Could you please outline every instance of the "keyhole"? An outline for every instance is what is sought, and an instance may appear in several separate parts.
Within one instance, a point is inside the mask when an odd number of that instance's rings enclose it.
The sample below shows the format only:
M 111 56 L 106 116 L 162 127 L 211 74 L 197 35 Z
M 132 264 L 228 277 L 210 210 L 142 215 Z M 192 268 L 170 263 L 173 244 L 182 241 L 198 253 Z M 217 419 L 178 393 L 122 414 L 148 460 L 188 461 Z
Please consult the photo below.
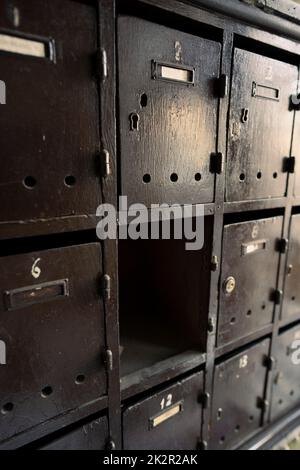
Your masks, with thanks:
M 137 113 L 133 113 L 129 115 L 130 125 L 130 130 L 133 131 L 138 131 L 139 129 L 139 122 L 140 118 L 138 114 Z
M 242 110 L 242 114 L 241 121 L 244 123 L 248 122 L 249 114 L 249 109 L 247 108 L 243 108 Z

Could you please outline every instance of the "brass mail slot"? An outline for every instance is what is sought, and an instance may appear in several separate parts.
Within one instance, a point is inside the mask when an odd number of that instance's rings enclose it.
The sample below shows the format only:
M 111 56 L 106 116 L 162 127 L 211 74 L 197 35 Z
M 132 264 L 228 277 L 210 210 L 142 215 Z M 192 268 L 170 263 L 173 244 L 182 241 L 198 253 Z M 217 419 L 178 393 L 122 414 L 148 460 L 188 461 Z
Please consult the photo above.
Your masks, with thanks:
M 167 80 L 168 81 L 185 83 L 186 84 L 190 84 L 194 85 L 194 78 L 195 72 L 192 67 L 174 64 L 160 63 L 153 61 L 152 64 L 152 78 L 155 79 Z
M 4 294 L 6 309 L 11 310 L 25 307 L 39 303 L 41 303 L 61 297 L 69 296 L 69 283 L 67 279 L 63 280 L 59 280 L 51 282 L 26 287 L 4 292 Z
M 254 253 L 258 251 L 265 250 L 267 245 L 267 240 L 257 240 L 252 242 L 252 241 L 248 243 L 242 244 L 242 256 Z
M 280 95 L 280 90 L 276 88 L 268 86 L 258 84 L 255 82 L 253 82 L 252 87 L 252 96 L 254 97 L 258 97 L 272 100 L 279 101 Z
M 23 37 L 0 33 L 0 52 L 6 52 L 10 53 L 30 56 L 32 57 L 53 59 L 53 44 L 48 41 L 44 41 L 29 39 Z
M 175 416 L 183 411 L 183 402 L 178 402 L 172 406 L 155 416 L 150 419 L 150 428 L 154 428 L 158 426 L 169 419 Z

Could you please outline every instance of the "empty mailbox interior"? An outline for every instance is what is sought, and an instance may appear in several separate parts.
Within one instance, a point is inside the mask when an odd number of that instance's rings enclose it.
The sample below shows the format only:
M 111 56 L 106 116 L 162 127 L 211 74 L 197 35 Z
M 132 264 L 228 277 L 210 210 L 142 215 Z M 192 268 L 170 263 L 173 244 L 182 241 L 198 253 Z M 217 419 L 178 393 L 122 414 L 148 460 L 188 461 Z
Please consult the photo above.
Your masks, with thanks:
M 291 140 L 293 125 L 293 114 L 290 110 L 290 96 L 296 92 L 298 72 L 297 66 L 236 47 L 234 51 L 234 62 L 230 106 L 230 116 L 228 134 L 227 179 L 226 197 L 228 201 L 236 201 L 284 196 L 286 192 L 287 176 L 285 169 L 285 163 L 290 154 Z
M 218 322 L 218 332 L 217 345 L 221 346 L 251 334 L 272 323 L 274 310 L 274 291 L 276 290 L 279 261 L 278 243 L 282 235 L 283 218 L 280 216 L 263 219 L 228 224 L 224 226 L 222 264 L 220 290 L 220 302 Z M 232 289 L 227 287 L 232 277 L 234 284 Z
M 260 427 L 262 416 L 262 410 L 259 403 L 264 399 L 267 371 L 264 362 L 269 352 L 270 339 L 266 339 L 254 345 L 249 347 L 225 360 L 223 360 L 215 366 L 214 377 L 214 382 L 211 430 L 211 449 L 227 449 L 238 445 Z
M 134 450 L 147 449 L 156 450 L 160 449 L 171 450 L 196 450 L 198 446 L 201 426 L 201 412 L 202 408 L 199 399 L 203 390 L 203 372 L 193 374 L 190 378 L 184 379 L 169 387 L 125 408 L 123 415 L 123 424 L 124 450 Z
M 89 214 L 94 214 L 101 201 L 101 191 L 97 166 L 97 155 L 99 151 L 99 117 L 97 84 L 93 74 L 93 62 L 97 49 L 97 13 L 94 7 L 71 1 L 47 0 L 43 1 L 31 0 L 29 8 L 27 0 L 18 0 L 16 7 L 22 21 L 19 28 L 14 28 L 7 18 L 5 1 L 0 7 L 0 56 L 1 80 L 6 84 L 6 105 L 1 107 L 0 123 L 2 131 L 0 141 L 3 156 L 0 176 L 1 222 Z
M 216 42 L 137 18 L 120 16 L 118 22 L 120 143 L 121 192 L 132 202 L 144 203 L 148 206 L 153 203 L 197 203 L 213 201 L 214 191 L 214 174 L 210 172 L 210 155 L 216 151 L 216 141 L 218 98 L 214 91 L 219 72 L 220 56 L 220 45 Z
M 39 424 L 86 403 L 99 398 L 107 394 L 106 375 L 103 359 L 105 348 L 105 336 L 103 308 L 99 293 L 99 277 L 102 271 L 100 243 L 91 243 L 81 245 L 4 257 L 0 257 L 1 314 L 0 336 L 9 352 L 6 366 L 2 368 L 2 381 L 0 400 L 2 411 L 0 421 L 0 437 L 4 439 Z M 7 303 L 7 296 L 16 295 L 16 291 L 20 292 L 17 303 Z M 67 288 L 57 290 L 57 286 L 67 286 Z M 53 295 L 53 286 L 57 295 Z
M 119 286 L 120 304 L 119 308 L 121 355 L 121 370 L 122 376 L 133 373 L 188 350 L 204 351 L 206 339 L 211 253 L 210 237 L 211 233 L 211 217 L 205 217 L 205 245 L 200 251 L 186 251 L 185 240 L 119 240 Z

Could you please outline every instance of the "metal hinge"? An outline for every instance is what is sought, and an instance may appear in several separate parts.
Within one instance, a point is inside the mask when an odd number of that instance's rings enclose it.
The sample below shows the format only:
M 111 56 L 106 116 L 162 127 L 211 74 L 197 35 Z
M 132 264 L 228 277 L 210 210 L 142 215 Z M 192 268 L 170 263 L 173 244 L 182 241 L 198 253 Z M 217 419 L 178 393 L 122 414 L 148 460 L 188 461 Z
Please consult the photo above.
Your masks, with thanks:
M 203 408 L 203 409 L 207 409 L 209 405 L 210 398 L 210 394 L 208 392 L 204 392 L 206 393 L 201 394 L 199 398 L 199 402 L 200 402 Z
M 229 82 L 228 75 L 224 74 L 223 74 L 219 77 L 218 84 L 218 93 L 220 98 L 224 98 L 228 96 Z
M 105 363 L 107 367 L 108 371 L 112 371 L 113 369 L 113 354 L 111 350 L 106 350 L 105 355 Z
M 290 156 L 292 157 L 285 157 L 283 161 L 283 171 L 289 173 L 294 173 L 295 171 L 295 164 L 296 160 L 294 156 Z
M 268 408 L 269 406 L 269 402 L 266 400 L 260 397 L 257 400 L 257 407 L 263 411 L 264 413 Z
M 103 149 L 100 153 L 101 174 L 103 178 L 104 178 L 108 177 L 111 173 L 110 159 L 110 155 L 108 151 L 109 150 Z
M 102 298 L 105 300 L 109 300 L 111 296 L 111 279 L 109 275 L 108 274 L 104 274 L 101 280 L 101 286 Z
M 218 257 L 215 255 L 212 256 L 211 265 L 211 271 L 216 272 L 218 269 L 219 264 Z
M 102 49 L 97 52 L 97 74 L 103 82 L 105 81 L 108 75 L 107 55 L 106 50 L 104 49 Z
M 273 302 L 274 300 L 275 305 L 280 305 L 282 301 L 283 293 L 283 291 L 278 289 L 277 289 L 275 290 L 274 290 L 272 298 Z
M 268 370 L 269 371 L 273 370 L 275 364 L 275 360 L 274 357 L 270 356 L 266 356 L 264 359 L 264 363 L 263 364 Z
M 217 153 L 213 153 L 211 154 L 210 165 L 210 172 L 212 173 L 221 174 L 223 171 L 223 162 L 224 160 L 222 151 Z
M 290 108 L 289 106 L 290 111 L 294 111 L 292 110 L 299 111 L 300 109 L 300 94 L 292 94 L 290 98 Z
M 278 250 L 281 254 L 285 254 L 287 252 L 289 240 L 286 238 L 281 238 L 283 239 L 279 239 L 277 243 L 277 252 Z

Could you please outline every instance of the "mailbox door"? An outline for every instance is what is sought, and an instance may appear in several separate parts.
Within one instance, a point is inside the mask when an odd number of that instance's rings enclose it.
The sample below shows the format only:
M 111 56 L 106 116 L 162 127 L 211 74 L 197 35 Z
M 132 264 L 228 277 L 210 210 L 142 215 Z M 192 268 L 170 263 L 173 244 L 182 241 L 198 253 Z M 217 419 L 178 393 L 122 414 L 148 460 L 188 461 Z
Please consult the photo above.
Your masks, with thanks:
M 201 426 L 201 413 L 202 409 L 199 403 L 199 398 L 203 389 L 203 373 L 196 373 L 189 378 L 185 379 L 166 389 L 128 407 L 123 414 L 123 429 L 124 449 L 129 450 L 196 450 L 199 441 Z
M 1 202 L 0 221 L 9 221 L 79 215 L 94 214 L 101 201 L 101 192 L 97 159 L 99 148 L 99 117 L 97 84 L 94 73 L 97 48 L 97 14 L 95 8 L 73 1 L 45 0 L 41 2 L 37 0 L 14 0 L 12 9 L 12 2 L 0 2 L 0 56 L 1 80 L 6 84 L 6 104 L 1 106 L 0 121 L 1 130 L 0 141 L 1 149 L 0 198 Z
M 280 334 L 279 336 L 276 355 L 276 368 L 273 375 L 272 402 L 271 407 L 271 412 L 272 420 L 277 419 L 295 407 L 299 406 L 300 400 L 299 395 L 300 385 L 299 381 L 300 365 L 300 355 L 299 351 L 300 345 L 300 327 L 298 326 Z
M 270 341 L 267 339 L 230 358 L 219 364 L 215 367 L 212 415 L 212 429 L 210 445 L 210 449 L 228 449 L 238 445 L 260 427 L 262 413 L 258 403 L 264 396 L 267 369 L 264 365 L 264 361 L 269 352 Z
M 102 417 L 88 422 L 74 430 L 68 432 L 61 436 L 54 439 L 48 443 L 40 447 L 39 450 L 105 450 L 109 438 L 108 427 L 108 421 L 106 417 Z
M 271 323 L 273 318 L 274 306 L 274 291 L 276 287 L 279 260 L 278 241 L 281 237 L 282 229 L 282 217 L 273 218 L 233 224 L 225 226 L 223 240 L 223 252 L 219 316 L 218 327 L 218 346 L 226 344 L 248 335 Z
M 148 205 L 155 203 L 197 203 L 213 201 L 214 191 L 214 174 L 210 172 L 210 156 L 216 149 L 216 138 L 218 99 L 215 95 L 215 82 L 218 77 L 220 60 L 220 44 L 143 20 L 129 17 L 120 17 L 118 23 L 120 135 L 121 155 L 121 190 L 123 195 L 128 196 L 130 203 L 136 202 Z
M 300 267 L 300 215 L 293 215 L 291 219 L 289 246 L 285 280 L 284 295 L 282 314 L 282 319 L 292 321 L 298 319 L 300 316 L 300 300 L 299 289 Z
M 88 244 L 0 258 L 1 312 L 0 337 L 6 347 L 6 364 L 1 368 L 0 415 L 0 439 L 2 440 L 48 420 L 107 394 L 106 375 L 103 359 L 105 348 L 105 332 L 103 306 L 99 294 L 99 277 L 102 269 L 100 245 L 96 243 Z
M 287 177 L 284 167 L 290 151 L 293 123 L 293 114 L 290 110 L 290 96 L 297 91 L 297 67 L 286 63 L 236 48 L 234 52 L 234 63 L 231 94 L 227 166 L 227 201 L 235 201 L 284 196 L 286 191 Z

